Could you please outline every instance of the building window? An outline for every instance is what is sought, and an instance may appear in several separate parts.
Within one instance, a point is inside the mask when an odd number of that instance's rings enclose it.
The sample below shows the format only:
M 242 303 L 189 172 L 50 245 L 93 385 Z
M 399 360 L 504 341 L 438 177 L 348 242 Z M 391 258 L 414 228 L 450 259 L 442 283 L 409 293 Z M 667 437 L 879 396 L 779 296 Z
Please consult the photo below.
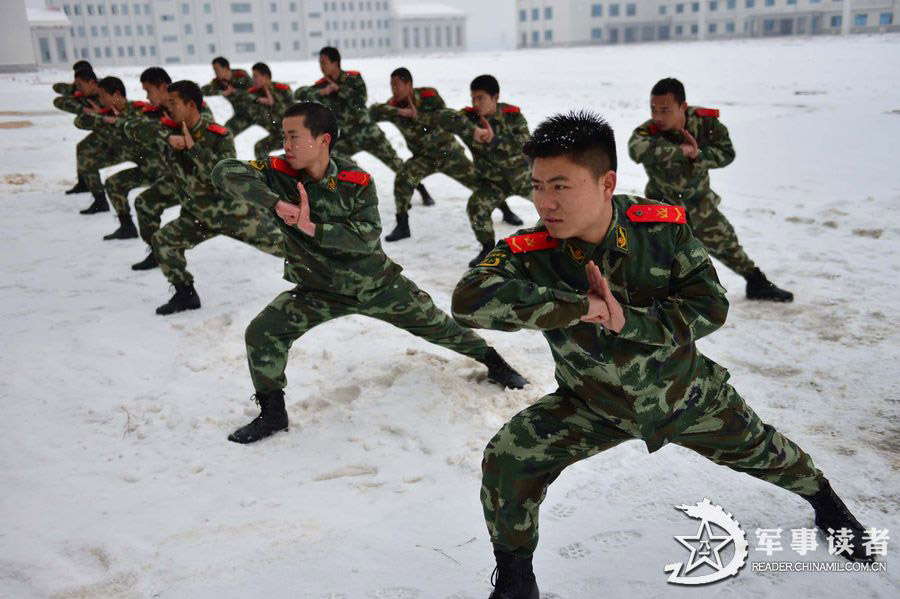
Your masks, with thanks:
M 854 16 L 854 25 L 857 27 L 863 27 L 867 26 L 867 22 L 868 16 L 867 14 L 858 14 Z
M 296 12 L 296 8 L 297 8 L 296 2 L 291 2 L 289 5 L 289 11 L 292 12 Z M 328 9 L 328 3 L 326 2 L 322 4 L 324 4 L 324 10 L 327 11 Z M 298 47 L 294 48 L 299 50 L 299 43 L 295 42 Z
M 127 49 L 128 56 L 130 57 L 134 57 L 134 48 L 133 46 L 129 46 Z
M 602 29 L 600 28 L 592 28 L 591 33 L 591 38 L 594 40 L 598 40 L 602 39 Z
M 717 24 L 715 23 L 710 23 L 708 26 L 708 33 L 713 34 L 717 33 Z
M 216 48 L 215 44 L 210 44 L 209 43 L 208 48 L 210 54 L 214 54 L 216 52 Z
M 211 14 L 212 10 L 211 9 L 211 4 L 207 2 L 208 3 L 204 3 L 203 8 L 204 15 L 205 14 Z
M 182 14 L 186 15 L 190 13 L 190 8 L 189 4 L 183 2 L 181 6 L 182 10 Z
M 232 13 L 251 13 L 251 3 L 231 3 L 230 7 Z
M 146 30 L 147 30 L 147 34 L 152 36 L 154 33 L 154 26 L 152 25 L 147 25 Z
M 659 14 L 662 15 L 666 15 L 667 13 L 667 6 L 665 5 L 660 5 L 659 8 Z
M 133 10 L 135 15 L 140 15 L 141 13 L 140 5 L 136 3 L 133 6 Z
M 718 1 L 714 0 L 713 0 L 709 2 L 709 9 L 712 13 L 712 11 L 717 11 L 718 9 Z
M 151 56 L 156 56 L 156 47 L 154 46 L 150 46 L 149 48 L 149 52 Z
M 104 15 L 105 13 L 105 5 L 101 4 L 99 4 L 98 7 L 98 15 Z
M 291 28 L 293 32 L 298 32 L 299 30 L 299 26 L 298 22 L 292 22 L 291 24 Z M 326 29 L 328 29 L 328 23 L 326 20 Z
M 271 2 L 270 5 L 270 11 L 274 13 L 275 12 L 277 12 L 277 3 L 273 2 Z
M 165 63 L 170 64 L 177 64 L 181 62 L 179 57 L 168 57 L 165 59 Z
M 279 25 L 277 22 L 273 22 L 272 25 L 272 31 L 274 32 L 278 32 L 279 30 Z
M 729 10 L 735 10 L 736 8 L 736 0 L 726 0 L 726 8 Z
M 175 20 L 173 15 L 161 15 L 159 20 L 166 22 L 171 22 Z
M 611 17 L 615 17 L 619 16 L 619 4 L 611 4 L 609 7 L 609 16 Z
M 195 49 L 193 44 L 187 44 L 186 48 L 187 52 L 187 54 L 192 55 L 195 53 Z
M 251 53 L 256 51 L 255 44 L 254 42 L 242 42 L 235 44 L 236 51 L 239 53 Z
M 100 48 L 96 48 L 96 47 L 92 50 L 94 50 L 94 57 L 96 58 L 100 58 Z
M 603 15 L 603 5 L 601 4 L 593 4 L 592 7 L 592 16 L 595 17 L 602 17 Z
M 91 33 L 92 37 L 97 37 L 98 35 L 98 30 L 97 26 L 91 26 Z
M 786 0 L 786 4 L 789 5 L 795 5 L 797 4 L 797 0 Z
M 253 33 L 253 23 L 233 23 L 233 33 Z
M 462 47 L 463 45 L 463 38 L 462 27 L 458 25 L 456 28 L 456 43 L 457 47 Z
M 81 13 L 80 5 L 76 4 L 73 8 L 74 10 L 74 14 L 76 15 L 80 15 Z M 85 53 L 86 55 L 86 49 L 82 49 L 84 55 Z
M 838 15 L 836 16 L 832 16 L 831 19 L 831 27 L 837 28 L 842 26 L 842 16 Z
M 424 30 L 424 40 L 425 42 L 424 47 L 426 48 L 430 48 L 431 46 L 431 28 L 429 27 L 425 27 Z
M 442 31 L 440 27 L 436 27 L 435 30 L 435 34 L 436 46 L 438 47 L 442 47 Z
M 663 26 L 658 26 L 658 39 L 663 40 L 668 40 L 670 37 L 670 27 L 667 25 Z
M 540 16 L 540 9 L 536 8 L 532 9 L 532 20 L 535 21 L 539 20 Z
M 520 10 L 519 13 L 519 21 L 522 22 L 526 22 L 527 20 L 527 11 L 525 10 Z
M 121 47 L 117 47 L 117 53 L 119 57 L 124 57 L 124 48 L 120 46 Z
M 402 31 L 403 41 L 403 45 L 404 49 L 410 48 L 409 47 L 409 31 L 407 27 L 404 27 Z
M 140 55 L 143 57 L 145 57 L 147 53 L 146 51 L 146 47 L 144 46 L 140 46 Z
M 81 26 L 79 26 L 78 29 L 79 37 L 86 37 L 85 34 L 85 27 Z
M 636 14 L 636 4 L 630 3 L 631 4 L 626 4 L 626 16 L 635 16 Z
M 537 31 L 533 31 L 532 34 L 532 43 L 536 46 L 539 42 L 539 32 Z
M 214 30 L 213 25 L 211 24 L 206 24 L 206 33 L 208 34 L 212 34 Z
M 755 0 L 745 0 L 745 4 L 746 8 L 753 8 L 755 5 Z
M 274 44 L 274 49 L 276 52 L 280 52 L 281 50 L 281 45 L 279 41 L 275 41 Z
M 893 13 L 881 13 L 879 19 L 879 25 L 891 25 L 893 20 Z
M 775 4 L 775 0 L 765 0 L 765 6 L 770 7 L 774 6 Z
M 770 32 L 774 31 L 775 27 L 775 20 L 773 19 L 765 19 L 763 22 L 763 26 L 764 32 Z
M 164 43 L 176 43 L 178 40 L 177 36 L 172 35 L 168 35 L 166 36 L 162 36 L 161 41 Z
M 125 36 L 131 36 L 132 34 L 132 30 L 131 25 L 126 25 L 124 28 L 124 32 Z
M 552 20 L 553 18 L 553 8 L 551 7 L 545 7 L 544 10 L 544 19 L 547 20 Z
M 107 46 L 104 50 L 104 54 L 106 58 L 111 58 L 111 48 Z
M 544 41 L 547 42 L 552 42 L 553 37 L 552 32 L 553 34 L 552 30 L 545 30 L 544 33 Z
M 128 15 L 128 5 L 126 4 L 121 4 L 121 14 L 124 15 Z
M 50 63 L 52 59 L 50 51 L 50 46 L 49 39 L 44 37 L 40 37 L 38 41 L 39 41 L 40 52 L 41 56 L 41 61 L 44 63 Z
M 699 2 L 695 2 L 691 4 L 691 8 L 693 13 L 699 12 L 700 5 Z
M 92 4 L 88 4 L 87 7 L 87 15 L 93 15 L 94 13 L 94 7 Z
M 293 43 L 293 50 L 298 51 L 300 50 L 300 42 L 295 40 Z
M 420 47 L 420 43 L 419 28 L 414 26 L 413 31 L 413 46 L 414 48 L 418 48 Z
M 65 40 L 64 38 L 57 37 L 55 39 L 57 50 L 57 54 L 61 62 L 67 60 L 67 56 Z
M 697 24 L 693 24 L 692 26 L 691 24 L 691 33 L 692 35 L 696 35 L 698 32 L 698 26 Z
M 675 12 L 678 14 L 682 14 L 684 11 L 684 5 L 682 4 L 676 4 L 675 7 Z
M 144 26 L 142 25 L 137 25 L 136 29 L 139 36 L 143 36 L 144 34 Z
M 733 22 L 727 22 L 725 27 L 726 31 L 726 32 L 731 33 L 735 32 L 735 23 Z
M 192 25 L 190 24 L 185 24 L 184 27 L 185 34 L 190 35 L 192 34 Z

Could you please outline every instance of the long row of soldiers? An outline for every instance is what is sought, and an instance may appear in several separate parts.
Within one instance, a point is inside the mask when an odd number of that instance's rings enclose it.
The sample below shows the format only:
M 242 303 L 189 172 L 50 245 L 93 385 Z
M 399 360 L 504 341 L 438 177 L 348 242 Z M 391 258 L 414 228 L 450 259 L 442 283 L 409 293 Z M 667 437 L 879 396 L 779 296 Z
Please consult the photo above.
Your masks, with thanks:
M 531 560 L 538 541 L 538 510 L 548 487 L 567 466 L 630 439 L 642 439 L 651 453 L 672 442 L 690 448 L 718 463 L 794 492 L 813 505 L 817 527 L 842 541 L 839 553 L 852 560 L 872 561 L 867 545 L 875 531 L 861 527 L 805 451 L 760 419 L 728 383 L 728 371 L 699 353 L 694 342 L 724 324 L 729 304 L 709 257 L 710 253 L 746 277 L 749 298 L 790 302 L 792 295 L 772 285 L 742 251 L 709 186 L 708 169 L 727 165 L 735 155 L 716 110 L 688 107 L 680 82 L 664 78 L 651 91 L 652 119 L 637 128 L 629 143 L 629 152 L 650 174 L 647 193 L 660 201 L 615 193 L 617 160 L 613 128 L 591 112 L 560 114 L 543 121 L 532 134 L 519 108 L 499 101 L 499 84 L 490 74 L 477 77 L 470 84 L 472 107 L 448 111 L 434 87 L 413 87 L 410 72 L 399 68 L 391 74 L 392 99 L 367 110 L 360 74 L 341 70 L 338 50 L 324 47 L 319 61 L 325 78 L 290 97 L 288 86 L 272 82 L 266 65 L 254 65 L 253 79 L 216 58 L 216 79 L 204 90 L 229 97 L 236 114 L 224 127 L 215 123 L 195 82 L 173 82 L 156 66 L 140 76 L 150 104 L 127 102 L 122 82 L 111 76 L 98 81 L 89 67 L 78 65 L 74 89 L 58 83 L 56 106 L 77 112 L 76 125 L 93 131 L 78 146 L 78 173 L 96 199 L 89 212 L 103 211 L 105 200 L 97 168 L 130 159 L 138 166 L 110 177 L 105 186 L 122 222 L 111 238 L 132 238 L 126 190 L 149 184 L 136 200 L 140 234 L 152 249 L 138 269 L 160 266 L 176 294 L 156 312 L 167 314 L 201 307 L 183 256 L 186 250 L 216 235 L 225 234 L 285 259 L 285 278 L 296 286 L 278 296 L 249 324 L 245 336 L 249 366 L 260 415 L 228 436 L 235 443 L 252 443 L 289 428 L 284 398 L 288 352 L 293 342 L 316 325 L 350 313 L 375 317 L 485 364 L 490 381 L 518 390 L 528 382 L 472 329 L 541 330 L 552 349 L 558 389 L 514 416 L 486 446 L 480 494 L 497 564 L 494 599 L 537 599 L 539 594 Z M 454 291 L 451 318 L 382 251 L 378 201 L 373 178 L 349 158 L 358 151 L 371 151 L 395 169 L 398 224 L 393 239 L 409 237 L 407 216 L 413 191 L 432 171 L 448 173 L 474 190 L 467 210 L 482 249 Z M 510 195 L 531 196 L 541 223 L 495 243 L 490 214 Z M 271 135 L 257 143 L 255 161 L 236 160 L 232 133 L 263 122 Z M 401 163 L 375 123 L 379 119 L 396 123 L 414 156 Z M 181 216 L 159 228 L 162 210 L 179 203 Z M 475 161 L 469 162 L 454 134 L 468 146 Z M 268 155 L 278 145 L 284 154 Z

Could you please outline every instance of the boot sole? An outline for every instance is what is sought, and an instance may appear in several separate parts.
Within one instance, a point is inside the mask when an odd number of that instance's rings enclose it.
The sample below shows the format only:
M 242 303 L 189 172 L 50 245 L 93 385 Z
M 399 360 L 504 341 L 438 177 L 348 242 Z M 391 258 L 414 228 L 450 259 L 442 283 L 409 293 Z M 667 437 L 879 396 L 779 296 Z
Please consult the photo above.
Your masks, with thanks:
M 161 312 L 157 311 L 156 313 L 157 315 L 166 316 L 192 310 L 196 310 L 202 307 L 198 305 L 196 306 L 192 306 L 169 312 Z
M 267 438 L 271 437 L 280 432 L 289 432 L 289 427 L 285 427 L 284 429 L 280 429 L 272 432 L 264 436 L 255 439 L 249 440 L 241 440 L 237 438 L 231 433 L 227 438 L 228 441 L 239 444 L 250 444 L 258 442 Z

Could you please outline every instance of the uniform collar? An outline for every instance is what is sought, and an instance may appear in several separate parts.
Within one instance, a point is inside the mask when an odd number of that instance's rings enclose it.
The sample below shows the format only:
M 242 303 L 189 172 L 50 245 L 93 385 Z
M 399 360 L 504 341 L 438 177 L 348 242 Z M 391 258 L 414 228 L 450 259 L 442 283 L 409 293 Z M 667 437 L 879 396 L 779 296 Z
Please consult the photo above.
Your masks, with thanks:
M 605 237 L 599 244 L 593 244 L 577 238 L 571 238 L 564 241 L 558 248 L 570 258 L 580 264 L 586 263 L 598 251 L 611 251 L 623 255 L 629 255 L 630 227 L 625 216 L 625 210 L 619 206 L 614 196 L 612 200 L 613 213 L 609 228 Z
M 314 181 L 305 171 L 301 171 L 299 179 L 305 186 L 310 184 L 324 187 L 332 191 L 335 184 L 330 181 L 337 181 L 338 168 L 332 157 L 329 161 L 328 167 L 324 176 L 321 181 Z

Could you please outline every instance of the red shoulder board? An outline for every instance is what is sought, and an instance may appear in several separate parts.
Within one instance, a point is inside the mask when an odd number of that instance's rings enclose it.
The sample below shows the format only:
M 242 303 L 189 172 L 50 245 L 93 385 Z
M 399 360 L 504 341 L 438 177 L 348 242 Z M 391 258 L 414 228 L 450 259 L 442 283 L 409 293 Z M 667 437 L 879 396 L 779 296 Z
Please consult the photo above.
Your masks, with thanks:
M 273 169 L 288 175 L 292 177 L 297 177 L 300 172 L 291 167 L 287 161 L 275 156 L 270 156 L 270 165 Z
M 78 98 L 83 97 L 84 94 L 81 92 L 76 90 L 76 91 L 73 92 L 73 97 L 74 97 Z
M 658 126 L 654 123 L 649 125 L 648 130 L 650 134 L 650 135 L 654 135 L 658 134 L 660 130 Z
M 474 107 L 473 107 L 468 106 L 464 108 L 465 111 L 469 113 L 475 113 L 476 111 Z
M 697 116 L 704 117 L 709 117 L 718 118 L 720 114 L 719 109 L 697 108 L 694 111 Z
M 289 85 L 281 83 L 275 83 L 273 88 L 280 90 L 290 90 L 290 89 Z
M 161 123 L 172 128 L 178 128 L 179 126 L 175 121 L 168 117 L 163 116 L 160 120 Z
M 113 114 L 113 110 L 110 108 L 106 108 L 99 111 L 98 110 L 98 114 L 103 115 L 108 115 Z
M 558 240 L 551 237 L 548 232 L 537 232 L 504 238 L 514 254 L 523 253 L 532 251 L 556 248 L 559 244 Z
M 346 73 L 347 74 L 351 76 L 359 76 L 362 74 L 358 71 L 345 71 Z
M 208 125 L 207 130 L 208 130 L 219 135 L 225 135 L 228 133 L 228 129 L 218 124 L 213 123 L 213 124 Z
M 315 85 L 323 85 L 328 83 L 328 79 L 324 77 L 323 77 L 316 81 Z
M 649 222 L 653 223 L 662 222 L 683 224 L 687 223 L 685 209 L 679 206 L 655 205 L 632 205 L 627 209 L 626 214 L 630 221 L 635 222 Z
M 503 107 L 502 112 L 505 113 L 520 113 L 521 111 L 519 107 L 511 105 L 508 105 Z
M 157 106 L 151 105 L 148 104 L 142 108 L 142 113 L 146 113 L 155 112 L 163 109 L 161 106 Z
M 241 77 L 245 77 L 248 76 L 247 72 L 245 70 L 239 69 L 237 70 L 233 70 L 232 73 L 233 76 Z
M 367 186 L 371 180 L 371 176 L 367 173 L 358 171 L 341 171 L 338 175 L 338 180 L 357 184 L 361 186 Z
M 437 93 L 435 89 L 428 88 L 424 89 L 420 92 L 420 97 L 423 98 L 427 98 L 434 97 L 438 94 Z
M 150 105 L 146 102 L 142 101 L 136 101 L 132 102 L 132 107 L 135 108 L 143 108 Z
M 248 88 L 247 92 L 248 91 L 250 93 L 257 93 L 262 88 L 255 86 Z

